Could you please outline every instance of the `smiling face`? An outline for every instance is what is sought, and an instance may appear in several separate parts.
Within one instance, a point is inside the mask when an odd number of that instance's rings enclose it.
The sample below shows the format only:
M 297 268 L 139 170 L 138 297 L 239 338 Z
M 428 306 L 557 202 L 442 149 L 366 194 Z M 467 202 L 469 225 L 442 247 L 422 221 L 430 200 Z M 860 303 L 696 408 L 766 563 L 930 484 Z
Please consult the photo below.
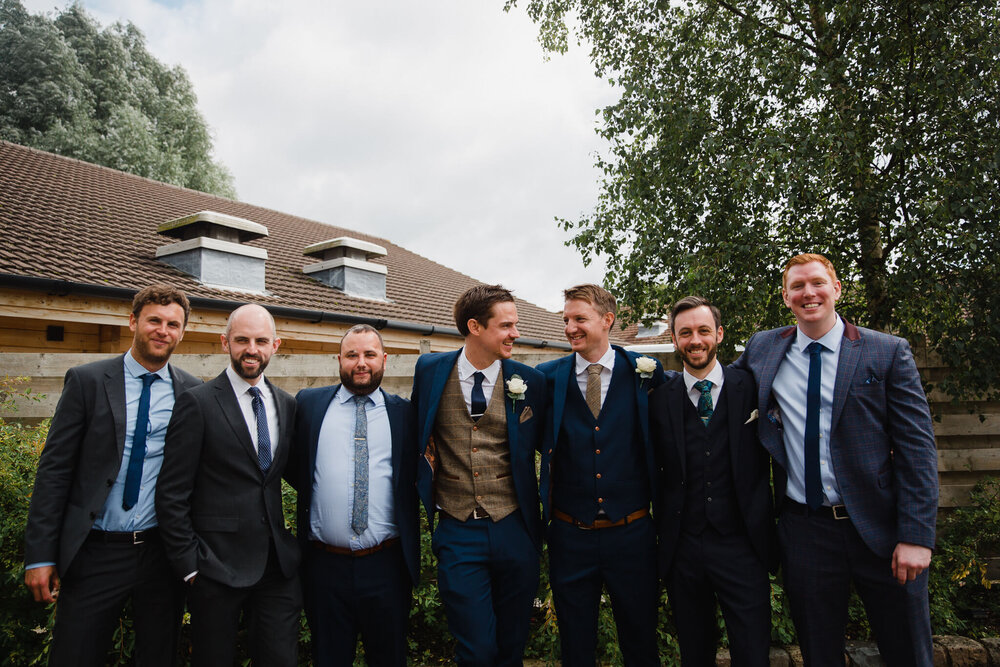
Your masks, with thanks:
M 145 368 L 150 371 L 157 371 L 166 364 L 176 346 L 183 338 L 185 317 L 183 308 L 177 302 L 164 305 L 150 303 L 143 306 L 138 316 L 130 314 L 129 327 L 133 334 L 132 352 L 135 359 Z
M 484 324 L 474 319 L 468 320 L 469 334 L 466 338 L 466 356 L 476 368 L 485 368 L 498 359 L 509 359 L 512 354 L 514 342 L 520 335 L 517 329 L 518 317 L 515 303 L 511 301 L 503 301 L 493 304 L 488 320 Z
M 342 384 L 355 395 L 367 395 L 379 388 L 384 372 L 384 368 L 387 357 L 376 332 L 358 332 L 346 335 L 341 344 L 341 351 L 338 357 L 340 368 L 340 376 Z
M 696 377 L 703 378 L 711 371 L 715 363 L 718 343 L 723 339 L 723 328 L 716 325 L 713 314 L 708 306 L 700 306 L 682 311 L 675 316 L 673 323 L 672 334 L 677 351 L 687 371 Z
M 587 301 L 580 299 L 570 299 L 564 305 L 563 318 L 565 327 L 564 331 L 573 351 L 592 363 L 596 363 L 607 350 L 609 346 L 609 332 L 616 316 L 612 313 L 608 312 L 601 315 L 595 307 Z
M 276 352 L 280 344 L 280 339 L 276 338 L 273 320 L 264 308 L 253 304 L 241 307 L 232 313 L 227 324 L 227 332 L 221 336 L 223 348 L 230 356 L 233 369 L 252 386 L 257 384 L 272 355 Z
M 841 294 L 841 284 L 825 265 L 817 261 L 791 266 L 787 271 L 782 292 L 784 303 L 794 314 L 798 326 L 806 335 L 815 340 L 821 337 L 831 329 L 836 321 L 835 305 Z

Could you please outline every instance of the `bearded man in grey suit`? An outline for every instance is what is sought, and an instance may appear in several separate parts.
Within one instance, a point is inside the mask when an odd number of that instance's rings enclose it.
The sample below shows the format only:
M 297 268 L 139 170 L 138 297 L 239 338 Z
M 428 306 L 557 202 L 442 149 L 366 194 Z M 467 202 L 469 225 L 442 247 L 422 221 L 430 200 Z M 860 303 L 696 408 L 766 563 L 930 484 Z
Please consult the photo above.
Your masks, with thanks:
M 184 293 L 169 285 L 156 284 L 136 293 L 128 323 L 134 337 L 129 351 L 113 358 L 69 369 L 38 466 L 25 535 L 25 583 L 37 601 L 58 602 L 49 665 L 103 665 L 124 603 L 131 598 L 135 631 L 135 658 L 138 666 L 173 664 L 183 603 L 183 590 L 171 574 L 157 526 L 153 497 L 163 457 L 166 430 L 177 396 L 202 381 L 167 363 L 183 335 L 191 307 Z

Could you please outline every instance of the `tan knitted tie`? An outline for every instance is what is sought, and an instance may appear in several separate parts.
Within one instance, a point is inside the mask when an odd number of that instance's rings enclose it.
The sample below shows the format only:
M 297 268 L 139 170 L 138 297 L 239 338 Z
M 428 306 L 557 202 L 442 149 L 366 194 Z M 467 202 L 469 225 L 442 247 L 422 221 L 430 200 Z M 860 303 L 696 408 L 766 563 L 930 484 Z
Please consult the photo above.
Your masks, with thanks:
M 603 367 L 599 364 L 592 364 L 587 367 L 588 375 L 586 393 L 586 402 L 595 420 L 598 416 L 601 408 L 601 379 L 600 375 Z

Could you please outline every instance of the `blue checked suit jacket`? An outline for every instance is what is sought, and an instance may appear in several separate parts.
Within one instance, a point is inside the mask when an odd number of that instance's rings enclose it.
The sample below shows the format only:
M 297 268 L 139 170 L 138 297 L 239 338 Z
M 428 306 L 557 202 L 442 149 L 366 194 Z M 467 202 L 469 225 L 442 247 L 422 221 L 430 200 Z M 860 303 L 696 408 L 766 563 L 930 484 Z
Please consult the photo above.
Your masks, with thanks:
M 930 411 L 909 344 L 903 339 L 846 323 L 841 346 L 834 392 L 830 447 L 832 462 L 845 507 L 858 533 L 873 552 L 883 557 L 890 557 L 898 541 L 934 548 L 938 495 L 937 456 Z M 796 327 L 785 327 L 757 333 L 748 341 L 745 351 L 734 366 L 752 371 L 758 386 L 757 406 L 760 440 L 775 462 L 775 495 L 779 505 L 784 500 L 787 463 L 779 410 L 771 388 L 780 365 L 795 336 Z

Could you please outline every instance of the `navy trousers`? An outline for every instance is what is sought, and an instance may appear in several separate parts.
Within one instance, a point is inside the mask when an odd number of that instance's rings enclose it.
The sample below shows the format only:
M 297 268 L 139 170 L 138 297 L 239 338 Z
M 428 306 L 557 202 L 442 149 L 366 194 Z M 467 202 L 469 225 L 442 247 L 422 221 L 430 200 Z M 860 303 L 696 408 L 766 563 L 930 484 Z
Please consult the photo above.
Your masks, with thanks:
M 438 560 L 438 583 L 450 630 L 457 642 L 455 659 L 459 665 L 492 666 L 521 665 L 530 627 L 530 621 L 539 581 L 539 557 L 519 510 L 499 521 L 488 519 L 471 519 L 461 522 L 441 512 L 431 545 Z
M 311 633 L 314 664 L 320 667 L 349 667 L 354 664 L 357 640 L 360 633 L 367 664 L 377 667 L 405 666 L 407 651 L 406 635 L 412 596 L 412 583 L 398 543 L 371 554 L 359 557 L 329 553 L 310 544 L 304 547 L 302 569 L 305 610 Z
M 594 667 L 596 661 L 598 613 L 603 588 L 607 589 L 611 602 L 624 663 L 627 667 L 660 664 L 656 640 L 657 609 L 659 594 L 654 523 L 648 515 L 628 525 L 594 530 L 581 529 L 561 520 L 552 520 L 549 533 L 550 580 L 560 633 L 562 665 Z
M 930 667 L 933 663 L 926 571 L 913 581 L 901 586 L 891 574 L 891 559 L 878 556 L 867 547 L 849 519 L 841 520 L 820 516 L 807 516 L 784 509 L 780 515 L 778 526 L 785 590 L 788 595 L 794 623 L 805 662 L 811 667 L 844 666 L 844 641 L 850 590 L 852 583 L 863 602 L 882 657 L 889 667 Z

